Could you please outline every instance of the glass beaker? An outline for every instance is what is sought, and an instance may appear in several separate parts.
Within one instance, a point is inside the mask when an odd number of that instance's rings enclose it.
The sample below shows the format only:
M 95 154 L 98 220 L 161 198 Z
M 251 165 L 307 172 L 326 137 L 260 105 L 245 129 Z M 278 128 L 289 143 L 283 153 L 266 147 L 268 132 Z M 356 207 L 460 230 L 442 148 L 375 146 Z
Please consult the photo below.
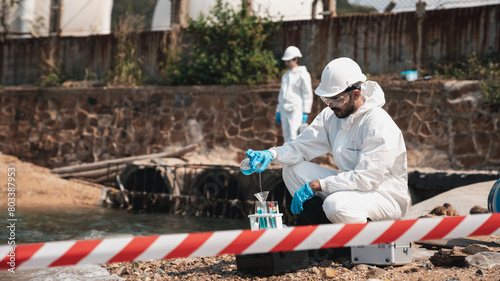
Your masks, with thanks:
M 243 174 L 248 175 L 249 175 L 255 172 L 255 171 L 252 170 L 250 164 L 249 165 L 250 160 L 249 158 L 245 158 L 240 164 L 240 170 Z M 260 166 L 262 165 L 258 164 L 256 170 L 260 168 Z

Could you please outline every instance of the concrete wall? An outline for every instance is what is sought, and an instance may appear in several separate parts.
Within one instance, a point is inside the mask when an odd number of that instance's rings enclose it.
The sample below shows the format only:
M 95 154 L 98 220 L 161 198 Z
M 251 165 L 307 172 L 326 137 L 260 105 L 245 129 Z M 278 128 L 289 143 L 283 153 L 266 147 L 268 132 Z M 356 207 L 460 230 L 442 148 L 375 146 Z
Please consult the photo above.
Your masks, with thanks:
M 46 167 L 56 167 L 159 152 L 174 146 L 180 146 L 201 141 L 203 149 L 224 148 L 239 152 L 235 158 L 227 161 L 240 161 L 248 148 L 263 149 L 282 144 L 281 128 L 274 121 L 279 84 L 255 86 L 236 86 L 104 88 L 33 88 L 5 89 L 0 91 L 0 151 Z M 397 77 L 378 79 L 386 94 L 387 103 L 385 107 L 404 133 L 408 151 L 409 167 L 426 167 L 440 169 L 474 169 L 497 170 L 500 165 L 500 108 L 482 103 L 478 82 L 464 81 L 459 82 L 431 80 L 407 83 Z M 316 96 L 310 120 L 325 106 Z
M 414 12 L 348 16 L 317 20 L 285 22 L 281 30 L 272 38 L 271 47 L 277 59 L 281 58 L 283 50 L 289 45 L 295 45 L 302 49 L 304 56 L 301 62 L 307 66 L 314 78 L 319 78 L 324 67 L 330 60 L 340 56 L 350 56 L 359 63 L 364 72 L 374 75 L 399 72 L 419 67 L 427 68 L 440 59 L 445 58 L 455 59 L 473 52 L 480 58 L 492 53 L 498 54 L 500 50 L 500 4 L 488 6 L 428 11 L 423 18 L 418 18 Z M 33 84 L 40 81 L 46 61 L 51 57 L 65 75 L 74 80 L 82 80 L 86 72 L 94 74 L 100 79 L 104 79 L 114 64 L 116 43 L 112 35 L 103 36 L 47 38 L 8 40 L 0 45 L 0 84 L 5 85 Z M 161 51 L 167 46 L 176 46 L 186 53 L 193 39 L 182 30 L 178 33 L 169 31 L 163 32 L 147 32 L 141 33 L 135 50 L 141 62 L 144 75 L 153 81 L 160 79 L 160 63 L 166 61 L 167 54 Z

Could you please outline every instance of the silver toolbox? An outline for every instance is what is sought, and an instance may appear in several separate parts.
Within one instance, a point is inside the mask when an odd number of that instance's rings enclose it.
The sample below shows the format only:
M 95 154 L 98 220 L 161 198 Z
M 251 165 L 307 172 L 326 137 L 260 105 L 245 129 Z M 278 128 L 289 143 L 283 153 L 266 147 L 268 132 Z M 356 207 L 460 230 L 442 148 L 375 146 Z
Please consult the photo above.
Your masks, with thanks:
M 362 246 L 351 246 L 351 260 L 353 264 L 362 264 L 385 265 L 401 265 L 411 263 L 412 259 L 411 243 L 390 243 L 386 244 L 382 244 Z

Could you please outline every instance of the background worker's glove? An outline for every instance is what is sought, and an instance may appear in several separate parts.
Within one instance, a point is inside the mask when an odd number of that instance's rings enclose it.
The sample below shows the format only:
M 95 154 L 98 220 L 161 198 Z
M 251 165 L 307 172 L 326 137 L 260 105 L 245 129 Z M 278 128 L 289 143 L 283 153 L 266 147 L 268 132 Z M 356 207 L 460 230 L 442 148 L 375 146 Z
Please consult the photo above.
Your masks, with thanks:
M 261 151 L 254 151 L 250 149 L 246 152 L 247 157 L 251 160 L 249 161 L 250 169 L 253 171 L 260 173 L 264 171 L 273 159 L 273 156 L 271 152 L 267 150 Z
M 276 122 L 277 124 L 281 124 L 281 116 L 280 112 L 276 112 Z
M 303 115 L 302 122 L 305 123 L 306 123 L 308 118 L 308 114 L 307 113 L 303 113 Z
M 314 194 L 308 183 L 306 183 L 306 184 L 296 191 L 293 197 L 291 206 L 291 210 L 293 214 L 298 214 L 302 212 L 303 210 L 303 203 L 314 196 Z

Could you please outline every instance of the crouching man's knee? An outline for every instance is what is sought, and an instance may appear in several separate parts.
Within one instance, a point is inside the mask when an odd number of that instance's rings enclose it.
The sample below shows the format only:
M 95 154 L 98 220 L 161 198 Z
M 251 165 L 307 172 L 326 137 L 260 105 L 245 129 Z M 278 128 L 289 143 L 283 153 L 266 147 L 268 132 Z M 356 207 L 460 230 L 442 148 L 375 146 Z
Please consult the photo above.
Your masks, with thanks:
M 354 202 L 346 201 L 341 199 L 341 196 L 337 197 L 333 194 L 325 199 L 323 203 L 323 209 L 325 213 L 327 218 L 333 223 L 343 223 L 347 224 L 356 223 L 367 223 L 367 214 L 358 208 L 356 208 L 356 203 Z
M 287 165 L 283 166 L 282 173 L 283 180 L 289 192 L 293 197 L 296 191 L 302 187 L 305 184 L 314 179 L 308 177 L 307 173 L 303 172 L 306 170 L 304 167 L 309 165 L 309 162 L 303 162 L 293 165 Z

